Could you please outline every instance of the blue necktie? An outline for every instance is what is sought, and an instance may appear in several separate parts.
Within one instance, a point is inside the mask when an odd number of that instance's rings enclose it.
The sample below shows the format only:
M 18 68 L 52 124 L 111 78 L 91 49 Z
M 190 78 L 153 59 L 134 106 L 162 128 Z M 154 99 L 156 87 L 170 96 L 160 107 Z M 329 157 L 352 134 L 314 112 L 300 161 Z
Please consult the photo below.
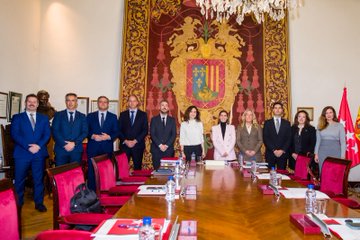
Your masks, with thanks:
M 73 117 L 74 112 L 69 112 L 70 116 L 70 123 L 73 123 L 74 121 L 74 115 Z
M 104 117 L 104 113 L 101 113 L 100 126 L 102 129 L 104 124 L 105 118 Z
M 131 126 L 133 126 L 134 122 L 134 112 L 136 111 L 130 111 L 131 115 L 130 116 Z

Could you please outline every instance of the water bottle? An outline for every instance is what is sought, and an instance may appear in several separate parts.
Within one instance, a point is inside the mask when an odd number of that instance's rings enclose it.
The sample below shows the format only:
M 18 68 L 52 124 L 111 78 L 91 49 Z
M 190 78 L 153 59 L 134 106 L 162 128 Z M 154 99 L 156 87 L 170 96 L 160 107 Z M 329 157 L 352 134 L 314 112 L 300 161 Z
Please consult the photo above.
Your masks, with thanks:
M 242 153 L 239 153 L 238 158 L 238 160 L 240 167 L 243 167 L 244 162 L 243 161 L 243 157 Z
M 277 174 L 275 168 L 276 167 L 272 167 L 270 171 L 270 179 L 269 183 L 273 185 L 274 186 L 278 185 L 277 184 Z
M 316 193 L 314 189 L 314 185 L 313 184 L 309 184 L 306 193 L 306 203 L 305 207 L 306 213 L 314 213 L 316 201 Z
M 180 176 L 180 162 L 176 162 L 175 169 L 175 176 L 178 177 Z
M 174 181 L 173 176 L 170 176 L 169 175 L 168 180 L 166 184 L 166 194 L 165 199 L 169 201 L 173 201 L 175 198 L 175 189 L 176 185 Z
M 196 155 L 193 151 L 191 155 L 191 162 L 197 161 L 196 160 Z
M 254 175 L 255 174 L 257 170 L 257 166 L 256 161 L 251 161 L 251 171 Z
M 155 231 L 151 224 L 152 220 L 151 217 L 144 217 L 143 220 L 143 224 L 139 229 L 139 240 L 155 240 Z

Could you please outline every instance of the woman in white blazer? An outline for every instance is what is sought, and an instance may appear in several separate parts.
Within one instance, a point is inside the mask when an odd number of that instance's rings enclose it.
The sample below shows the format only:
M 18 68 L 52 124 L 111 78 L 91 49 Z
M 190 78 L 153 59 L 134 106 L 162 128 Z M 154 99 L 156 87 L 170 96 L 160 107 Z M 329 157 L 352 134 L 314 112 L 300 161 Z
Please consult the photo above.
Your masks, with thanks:
M 232 160 L 236 159 L 236 155 L 234 149 L 234 148 L 236 141 L 236 133 L 235 128 L 234 126 L 229 124 L 228 121 L 228 114 L 225 110 L 221 110 L 219 114 L 219 124 L 212 127 L 212 133 L 211 137 L 214 147 L 214 160 Z

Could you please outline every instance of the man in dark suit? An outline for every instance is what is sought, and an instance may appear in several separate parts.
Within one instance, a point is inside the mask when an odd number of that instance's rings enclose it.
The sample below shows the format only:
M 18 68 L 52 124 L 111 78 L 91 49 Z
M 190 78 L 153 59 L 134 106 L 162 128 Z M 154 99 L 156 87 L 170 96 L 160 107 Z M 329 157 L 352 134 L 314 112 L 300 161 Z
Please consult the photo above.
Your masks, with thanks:
M 108 111 L 109 105 L 109 99 L 105 96 L 100 96 L 97 100 L 98 111 L 93 112 L 87 115 L 88 131 L 88 142 L 87 146 L 88 166 L 88 187 L 94 190 L 96 186 L 95 181 L 94 170 L 91 162 L 91 158 L 99 155 L 106 154 L 111 155 L 113 151 L 113 143 L 116 139 L 118 135 L 118 124 L 116 115 Z
M 128 101 L 129 109 L 120 113 L 119 119 L 118 121 L 119 125 L 119 129 L 120 147 L 126 154 L 130 162 L 131 157 L 134 163 L 134 170 L 140 170 L 142 166 L 142 162 L 143 154 L 145 147 L 145 138 L 148 132 L 148 122 L 146 113 L 138 109 L 139 101 L 135 95 L 130 95 Z
M 52 131 L 55 142 L 54 153 L 55 151 L 55 160 L 56 166 L 63 165 L 72 162 L 76 162 L 81 163 L 83 148 L 82 142 L 87 135 L 88 129 L 87 123 L 85 115 L 76 110 L 77 106 L 77 95 L 74 93 L 69 93 L 65 95 L 65 100 L 67 109 L 56 113 L 55 114 L 52 124 Z
M 283 112 L 283 104 L 280 102 L 276 102 L 272 105 L 273 113 L 273 118 L 266 120 L 264 124 L 263 135 L 263 139 L 266 149 L 265 158 L 269 165 L 267 166 L 270 168 L 275 166 L 279 169 L 286 169 L 287 161 L 289 154 L 289 149 L 291 141 L 291 131 L 290 122 L 282 118 Z
M 50 137 L 50 129 L 49 120 L 47 116 L 35 112 L 39 104 L 36 94 L 30 94 L 26 96 L 25 105 L 25 112 L 20 113 L 13 116 L 11 127 L 11 135 L 15 144 L 14 148 L 15 170 L 15 187 L 18 197 L 19 205 L 22 206 L 24 201 L 25 180 L 29 169 L 31 168 L 34 185 L 34 195 L 35 209 L 41 212 L 46 212 L 47 210 L 43 203 L 44 193 L 43 177 L 44 173 L 45 159 L 48 155 L 48 153 L 46 145 Z
M 150 128 L 150 132 L 152 141 L 151 146 L 151 150 L 153 166 L 154 169 L 158 169 L 160 166 L 160 159 L 164 157 L 170 157 L 174 156 L 174 143 L 176 136 L 176 128 L 175 119 L 168 115 L 169 109 L 168 103 L 165 99 L 160 102 L 160 115 L 155 116 L 151 119 Z

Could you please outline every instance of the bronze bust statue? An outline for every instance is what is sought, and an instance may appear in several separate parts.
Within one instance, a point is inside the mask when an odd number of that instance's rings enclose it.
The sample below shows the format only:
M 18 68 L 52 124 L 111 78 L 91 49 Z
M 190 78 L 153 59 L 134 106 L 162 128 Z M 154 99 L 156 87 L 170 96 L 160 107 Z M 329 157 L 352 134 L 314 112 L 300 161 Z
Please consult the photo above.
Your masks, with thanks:
M 56 111 L 51 105 L 49 102 L 49 97 L 50 97 L 49 93 L 45 90 L 40 90 L 39 92 L 38 90 L 37 96 L 39 101 L 39 105 L 37 109 L 37 112 L 41 113 L 48 116 L 50 121 L 53 118 Z

